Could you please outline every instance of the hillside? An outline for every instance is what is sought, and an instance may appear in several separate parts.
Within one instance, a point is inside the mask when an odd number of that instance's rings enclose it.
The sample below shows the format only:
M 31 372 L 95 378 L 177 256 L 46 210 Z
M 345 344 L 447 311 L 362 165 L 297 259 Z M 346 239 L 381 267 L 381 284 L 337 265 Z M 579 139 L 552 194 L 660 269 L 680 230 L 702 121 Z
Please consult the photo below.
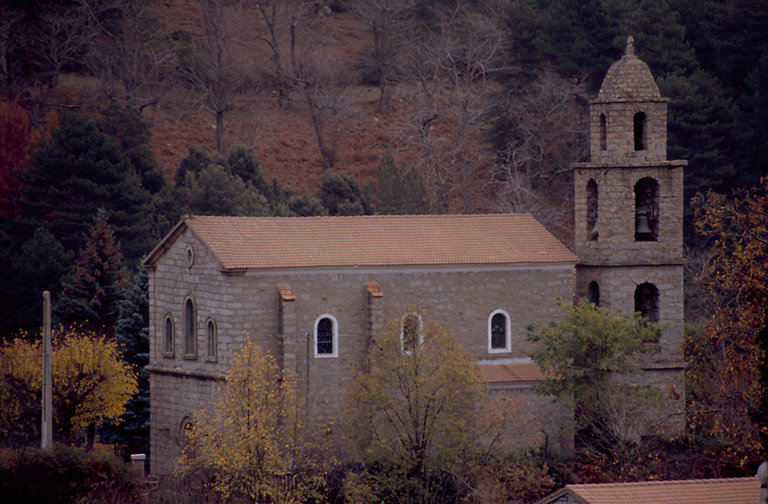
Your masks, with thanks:
M 260 160 L 265 176 L 297 190 L 317 191 L 322 163 L 306 102 L 300 93 L 294 93 L 287 109 L 281 108 L 268 84 L 261 84 L 262 89 L 247 90 L 239 96 L 227 120 L 227 141 L 229 145 L 242 144 L 253 148 Z M 386 150 L 395 148 L 391 126 L 403 109 L 395 104 L 391 110 L 382 111 L 377 108 L 378 89 L 352 81 L 345 91 L 350 112 L 344 117 L 342 138 L 336 168 L 365 181 Z M 208 150 L 215 150 L 215 123 L 213 114 L 200 108 L 197 95 L 189 90 L 178 89 L 168 107 L 153 111 L 148 115 L 153 125 L 152 150 L 169 179 L 191 145 L 205 145 Z M 329 13 L 323 20 L 324 36 L 334 42 L 324 45 L 325 56 L 333 60 L 348 63 L 367 42 L 368 34 L 351 13 Z M 156 16 L 169 25 L 183 26 L 197 8 L 195 2 L 190 0 L 157 4 Z M 251 43 L 249 49 L 261 66 L 268 57 L 266 44 Z M 241 37 L 246 38 L 250 28 L 242 27 Z M 246 7 L 249 17 L 254 18 L 256 13 Z

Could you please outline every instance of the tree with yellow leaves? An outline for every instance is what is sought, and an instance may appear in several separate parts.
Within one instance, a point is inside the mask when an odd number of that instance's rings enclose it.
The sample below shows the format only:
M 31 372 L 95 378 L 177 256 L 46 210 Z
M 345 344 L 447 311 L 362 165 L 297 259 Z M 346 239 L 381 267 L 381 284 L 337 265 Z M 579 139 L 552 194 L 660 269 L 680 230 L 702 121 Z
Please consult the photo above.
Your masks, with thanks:
M 272 356 L 264 353 L 254 342 L 248 342 L 235 356 L 225 380 L 209 406 L 195 413 L 192 425 L 187 431 L 187 443 L 180 461 L 180 474 L 199 480 L 201 475 L 213 491 L 228 502 L 278 502 L 282 503 L 303 502 L 305 497 L 322 484 L 322 479 L 316 476 L 309 442 L 305 439 L 302 407 L 295 390 L 294 377 L 283 374 Z
M 361 473 L 349 472 L 344 490 L 353 502 L 372 502 L 374 494 L 384 501 L 421 503 L 456 501 L 469 494 L 480 478 L 488 475 L 482 466 L 484 460 L 490 460 L 493 449 L 504 439 L 513 439 L 518 447 L 535 442 L 531 432 L 505 433 L 519 417 L 513 409 L 493 408 L 506 402 L 500 396 L 485 402 L 486 388 L 480 383 L 477 359 L 466 350 L 450 332 L 419 306 L 410 306 L 403 317 L 391 321 L 377 337 L 369 352 L 365 369 L 357 373 L 347 395 L 345 430 L 362 469 Z M 530 421 L 521 425 L 535 426 Z
M 104 339 L 77 326 L 60 327 L 53 333 L 53 387 L 54 429 L 58 440 L 72 444 L 79 433 L 86 433 L 86 447 L 92 447 L 95 430 L 103 420 L 116 417 L 123 412 L 125 404 L 137 390 L 135 372 L 119 358 L 118 348 L 115 342 Z M 41 400 L 42 351 L 40 341 L 33 341 L 25 337 L 19 337 L 0 346 L 0 402 L 3 406 L 0 410 L 0 435 L 12 443 L 25 444 L 34 442 L 39 436 Z
M 708 446 L 715 442 L 709 455 L 719 462 L 743 467 L 766 455 L 767 424 L 766 383 L 768 376 L 766 364 L 766 313 L 768 303 L 768 179 L 763 179 L 759 187 L 734 193 L 731 197 L 713 193 L 696 194 L 691 205 L 696 209 L 695 229 L 711 244 L 712 257 L 704 278 L 714 308 L 704 327 L 687 335 L 685 346 L 691 408 L 690 425 L 696 433 L 709 438 Z

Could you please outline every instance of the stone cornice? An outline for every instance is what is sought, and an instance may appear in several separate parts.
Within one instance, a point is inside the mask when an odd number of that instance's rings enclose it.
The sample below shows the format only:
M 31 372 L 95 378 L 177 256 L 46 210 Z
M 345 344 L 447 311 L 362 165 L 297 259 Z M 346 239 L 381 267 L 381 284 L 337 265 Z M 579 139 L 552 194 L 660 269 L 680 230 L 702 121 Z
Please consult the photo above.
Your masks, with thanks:
M 182 377 L 198 378 L 203 380 L 224 381 L 226 376 L 222 373 L 206 371 L 192 370 L 186 370 L 179 367 L 174 367 L 172 368 L 154 364 L 146 366 L 146 370 L 151 374 L 158 374 Z

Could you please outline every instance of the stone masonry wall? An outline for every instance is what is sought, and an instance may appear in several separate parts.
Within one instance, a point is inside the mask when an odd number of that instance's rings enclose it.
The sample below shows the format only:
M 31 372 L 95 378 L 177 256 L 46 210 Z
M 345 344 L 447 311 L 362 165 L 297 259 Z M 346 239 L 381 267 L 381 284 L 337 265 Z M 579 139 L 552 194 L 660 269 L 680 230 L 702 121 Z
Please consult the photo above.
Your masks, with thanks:
M 336 419 L 342 404 L 344 389 L 353 377 L 353 370 L 362 364 L 367 349 L 371 325 L 381 327 L 382 323 L 401 316 L 409 304 L 419 303 L 455 334 L 468 350 L 483 360 L 525 358 L 529 345 L 525 338 L 525 325 L 555 319 L 561 315 L 554 304 L 555 299 L 571 300 L 574 286 L 574 264 L 413 268 L 386 267 L 363 270 L 358 268 L 317 270 L 250 271 L 237 274 L 222 272 L 218 262 L 190 231 L 185 231 L 150 271 L 152 303 L 150 372 L 151 378 L 151 459 L 153 474 L 171 471 L 180 449 L 178 432 L 187 418 L 212 395 L 217 378 L 223 378 L 233 355 L 248 338 L 254 338 L 260 346 L 296 372 L 307 395 L 310 416 L 318 423 Z M 488 349 L 488 316 L 496 309 L 504 309 L 511 317 L 511 352 L 489 354 Z M 314 327 L 317 319 L 326 314 L 334 316 L 338 324 L 338 357 L 314 357 Z M 187 296 L 193 299 L 197 308 L 198 335 L 197 356 L 183 356 L 183 303 Z M 172 355 L 162 352 L 163 320 L 170 313 L 177 329 L 175 351 Z M 209 317 L 216 321 L 218 342 L 216 359 L 205 358 L 205 324 Z M 282 302 L 277 286 L 289 286 L 296 299 Z M 380 286 L 384 296 L 371 300 L 366 283 Z M 195 262 L 190 268 L 185 253 L 191 246 Z
M 596 100 L 590 103 L 590 158 L 595 163 L 624 163 L 634 161 L 662 161 L 667 159 L 667 99 L 660 98 L 653 101 L 634 102 L 618 101 L 604 101 Z M 644 127 L 644 145 L 642 150 L 635 150 L 634 139 L 634 115 L 640 112 L 645 113 L 646 117 Z M 605 149 L 602 148 L 600 114 L 605 115 Z
M 574 208 L 575 218 L 574 243 L 576 252 L 585 264 L 645 264 L 682 263 L 683 179 L 683 162 L 636 164 L 618 167 L 610 165 L 578 164 L 574 172 L 575 196 Z M 649 176 L 658 182 L 658 240 L 636 242 L 634 237 L 635 227 L 635 186 L 638 181 Z M 590 179 L 596 180 L 598 191 L 598 222 L 599 235 L 597 240 L 589 240 L 587 234 L 587 184 Z

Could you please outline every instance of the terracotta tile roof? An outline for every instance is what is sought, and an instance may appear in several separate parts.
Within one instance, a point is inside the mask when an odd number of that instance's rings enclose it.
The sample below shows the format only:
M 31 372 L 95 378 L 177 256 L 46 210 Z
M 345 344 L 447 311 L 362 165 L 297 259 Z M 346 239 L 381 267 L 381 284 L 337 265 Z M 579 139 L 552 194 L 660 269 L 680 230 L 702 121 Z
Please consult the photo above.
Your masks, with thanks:
M 524 382 L 544 380 L 546 377 L 541 370 L 537 363 L 530 362 L 522 363 L 481 363 L 479 367 L 480 371 L 480 382 L 485 383 Z
M 563 489 L 540 501 L 540 503 L 556 502 L 557 498 L 569 493 L 583 504 L 758 504 L 760 494 L 760 484 L 755 477 L 695 480 L 658 481 L 629 483 L 567 485 Z
M 488 215 L 355 216 L 351 217 L 238 217 L 190 216 L 183 223 L 205 242 L 226 269 L 337 266 L 489 264 L 577 262 L 577 257 L 529 214 L 497 214 Z M 146 262 L 150 266 L 168 245 L 163 242 L 149 256 Z M 166 241 L 179 234 L 171 232 Z
M 379 286 L 377 283 L 367 283 L 369 284 L 365 284 L 366 289 L 370 296 L 373 297 L 383 297 L 384 295 Z
M 292 290 L 291 286 L 285 285 L 279 285 L 278 290 L 283 301 L 295 301 L 296 297 Z

